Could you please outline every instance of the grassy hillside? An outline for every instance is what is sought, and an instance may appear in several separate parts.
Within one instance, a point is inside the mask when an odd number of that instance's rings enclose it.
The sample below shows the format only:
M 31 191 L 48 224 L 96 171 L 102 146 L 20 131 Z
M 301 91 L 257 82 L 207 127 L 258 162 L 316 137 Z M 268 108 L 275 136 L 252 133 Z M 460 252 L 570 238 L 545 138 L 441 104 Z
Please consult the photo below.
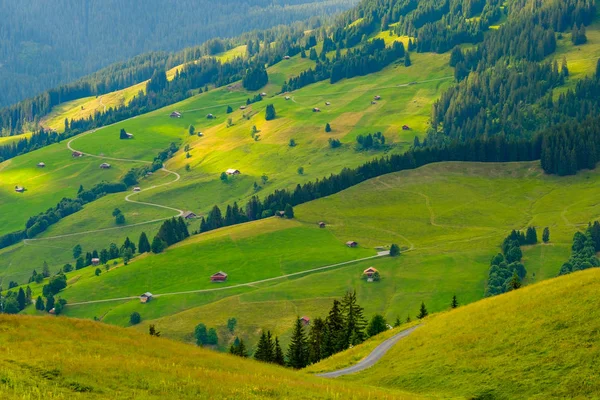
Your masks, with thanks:
M 287 341 L 296 315 L 324 316 L 333 300 L 348 290 L 355 289 L 367 316 L 381 312 L 389 320 L 415 316 L 422 300 L 432 312 L 446 309 L 453 295 L 457 295 L 462 305 L 483 298 L 490 258 L 498 252 L 500 243 L 510 230 L 528 226 L 551 227 L 550 244 L 524 247 L 524 263 L 528 271 L 526 283 L 533 283 L 556 276 L 562 264 L 569 256 L 572 236 L 579 227 L 600 216 L 600 209 L 595 199 L 600 172 L 594 171 L 567 178 L 544 175 L 534 163 L 490 164 L 466 163 L 440 163 L 413 170 L 387 175 L 364 183 L 335 195 L 296 207 L 296 220 L 269 219 L 227 228 L 193 237 L 157 256 L 146 256 L 96 277 L 91 268 L 69 273 L 69 286 L 61 294 L 69 303 L 135 296 L 148 290 L 156 294 L 227 287 L 374 255 L 377 247 L 397 243 L 407 251 L 398 258 L 385 257 L 277 280 L 224 290 L 163 296 L 148 304 L 140 304 L 137 299 L 69 306 L 66 315 L 98 319 L 128 327 L 130 313 L 137 310 L 143 318 L 142 331 L 154 322 L 168 337 L 189 341 L 195 325 L 200 322 L 219 329 L 220 345 L 224 348 L 237 336 L 244 337 L 252 346 L 260 329 L 270 329 Z M 382 280 L 375 285 L 360 280 L 361 271 L 373 265 L 382 272 Z M 230 282 L 218 285 L 210 284 L 208 277 L 219 269 L 230 273 Z M 235 334 L 227 332 L 226 323 L 231 316 L 239 319 Z M 360 242 L 359 249 L 347 249 L 343 243 L 351 239 Z M 322 220 L 328 225 L 320 230 L 315 223 Z M 31 287 L 37 294 L 41 288 L 35 285 Z
M 600 355 L 600 315 L 597 305 L 600 300 L 597 289 L 600 284 L 600 270 L 596 269 L 577 273 L 537 284 L 503 295 L 430 317 L 412 334 L 399 342 L 373 367 L 358 374 L 347 376 L 339 380 L 413 391 L 423 394 L 492 399 L 519 398 L 596 398 L 600 390 L 600 380 L 595 366 Z M 345 356 L 341 354 L 309 368 L 312 372 L 335 369 Z
M 420 397 L 393 390 L 372 388 L 310 377 L 306 374 L 214 352 L 200 348 L 88 321 L 60 318 L 11 317 L 0 315 L 0 351 L 3 356 L 0 365 L 0 390 L 4 398 L 42 397 L 48 399 L 59 399 L 79 397 L 102 399 L 127 399 L 140 397 L 152 399 L 176 398 L 181 399 L 214 398 L 225 399 L 330 399 L 334 398 L 355 399 L 407 399 Z
M 265 173 L 270 179 L 257 194 L 262 195 L 278 188 L 292 188 L 296 185 L 366 161 L 383 153 L 355 151 L 354 146 L 356 134 L 382 130 L 391 145 L 388 152 L 401 152 L 412 142 L 413 136 L 424 134 L 431 103 L 450 82 L 447 78 L 451 73 L 444 56 L 424 54 L 412 57 L 416 66 L 409 68 L 394 66 L 375 75 L 347 80 L 334 85 L 320 83 L 295 92 L 292 100 L 286 101 L 283 96 L 275 96 L 284 80 L 313 65 L 313 61 L 297 56 L 269 68 L 270 82 L 265 89 L 268 98 L 243 110 L 238 109 L 251 94 L 237 87 L 215 89 L 169 107 L 75 138 L 72 147 L 88 153 L 126 159 L 150 161 L 173 141 L 181 143 L 182 149 L 166 166 L 182 175 L 180 182 L 136 195 L 132 199 L 165 205 L 202 214 L 216 204 L 222 204 L 238 200 L 242 204 L 254 194 L 253 185 Z M 84 236 L 39 244 L 53 245 L 55 249 L 33 254 L 17 246 L 0 252 L 0 269 L 11 272 L 3 278 L 22 281 L 46 260 L 55 270 L 70 259 L 70 249 L 81 241 L 89 243 L 88 250 L 105 247 L 112 241 L 122 243 L 126 236 L 137 237 L 142 230 L 125 228 L 109 234 L 98 233 L 91 242 Z M 32 193 L 42 194 L 36 187 L 24 195 L 16 198 L 12 192 L 14 186 L 5 186 L 3 197 L 19 199 L 21 206 L 18 213 L 2 213 L 6 223 L 0 227 L 0 234 L 21 228 L 29 215 L 45 210 L 64 196 L 74 196 L 79 183 L 89 187 L 93 181 L 99 181 L 98 172 L 91 176 L 68 175 L 73 188 L 63 193 L 46 189 L 44 201 L 29 203 Z M 39 238 L 49 237 L 66 232 L 84 232 L 113 222 L 110 212 L 115 207 L 130 209 L 120 194 L 109 197 L 58 223 Z M 54 154 L 56 159 L 51 166 L 48 162 L 45 172 L 75 168 L 65 143 L 47 147 L 22 157 L 23 161 L 1 164 L 0 181 L 11 183 L 32 172 L 22 164 L 38 159 L 44 160 Z M 242 175 L 225 184 L 219 180 L 220 172 L 232 167 L 242 170 Z M 133 166 L 134 162 L 112 162 L 111 174 L 117 177 Z M 131 214 L 156 211 L 155 219 L 171 215 L 164 210 L 136 205 Z M 279 118 L 269 122 L 264 121 L 264 109 L 269 102 L 275 104 Z M 142 188 L 169 181 L 171 177 L 156 176 L 142 182 Z M 132 141 L 120 141 L 117 137 L 121 127 L 136 135 Z M 56 172 L 47 183 L 51 187 L 61 187 L 62 172 Z M 335 150 L 329 149 L 328 138 L 339 138 L 345 145 Z M 188 136 L 187 129 L 192 123 L 205 137 Z M 172 110 L 182 110 L 184 117 L 179 120 L 167 117 Z M 260 140 L 254 141 L 250 134 L 253 125 L 259 130 Z M 370 101 L 376 93 L 383 97 L 377 106 L 370 105 Z M 318 116 L 310 110 L 317 105 L 324 109 Z M 90 162 L 91 169 L 101 162 L 84 158 L 82 162 Z M 406 122 L 414 128 L 408 132 L 399 129 Z M 184 145 L 189 144 L 191 158 L 185 158 Z M 401 86 L 411 81 L 429 81 L 417 85 Z M 334 130 L 325 134 L 324 127 L 328 121 Z M 229 115 L 224 112 L 229 104 L 236 110 Z M 205 117 L 209 112 L 217 116 L 211 121 Z M 296 140 L 296 147 L 288 147 L 290 139 Z M 304 175 L 297 174 L 298 167 L 304 167 Z M 232 118 L 233 126 L 227 127 L 227 118 Z M 325 110 L 324 101 L 329 101 L 333 104 Z M 244 112 L 250 119 L 244 119 Z

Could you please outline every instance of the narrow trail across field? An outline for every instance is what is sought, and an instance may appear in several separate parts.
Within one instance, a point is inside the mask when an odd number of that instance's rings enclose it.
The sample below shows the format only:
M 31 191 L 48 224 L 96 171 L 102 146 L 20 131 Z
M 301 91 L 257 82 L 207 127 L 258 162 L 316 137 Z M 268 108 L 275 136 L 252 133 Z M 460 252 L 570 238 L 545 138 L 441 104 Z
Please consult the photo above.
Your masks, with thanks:
M 138 201 L 130 197 L 139 193 L 170 185 L 180 180 L 181 176 L 177 173 L 169 170 L 163 167 L 161 170 L 168 174 L 174 175 L 174 179 L 168 182 L 151 186 L 137 192 L 133 192 L 126 195 L 124 200 L 131 203 L 144 205 L 171 210 L 177 212 L 176 217 L 183 215 L 184 211 L 173 207 L 154 203 Z M 115 227 L 59 235 L 35 239 L 25 239 L 23 244 L 29 245 L 33 242 L 63 238 L 121 229 L 144 225 L 162 221 L 172 217 L 166 217 L 138 223 Z M 67 147 L 70 151 L 74 152 L 78 151 L 85 156 L 99 159 L 126 162 L 131 162 L 147 164 L 153 164 L 149 161 L 119 158 L 100 156 L 80 151 L 72 147 L 72 142 L 79 138 L 95 133 L 98 130 L 93 130 L 73 138 L 67 142 Z
M 319 377 L 330 378 L 334 378 L 345 375 L 356 373 L 371 367 L 376 363 L 400 340 L 408 336 L 417 329 L 421 325 L 418 325 L 402 331 L 388 339 L 379 345 L 366 357 L 355 365 L 340 370 L 317 374 L 315 375 Z
M 346 265 L 374 259 L 386 256 L 389 256 L 389 251 L 382 251 L 377 253 L 377 255 L 330 265 L 314 268 L 312 269 L 274 277 L 251 282 L 215 288 L 184 291 L 157 294 L 153 294 L 153 297 L 160 297 L 178 295 L 202 293 L 228 290 L 243 287 L 251 287 L 258 284 L 279 280 L 301 275 L 309 274 Z M 138 299 L 139 295 L 137 296 L 133 296 L 89 301 L 70 303 L 67 306 L 71 306 L 111 302 Z

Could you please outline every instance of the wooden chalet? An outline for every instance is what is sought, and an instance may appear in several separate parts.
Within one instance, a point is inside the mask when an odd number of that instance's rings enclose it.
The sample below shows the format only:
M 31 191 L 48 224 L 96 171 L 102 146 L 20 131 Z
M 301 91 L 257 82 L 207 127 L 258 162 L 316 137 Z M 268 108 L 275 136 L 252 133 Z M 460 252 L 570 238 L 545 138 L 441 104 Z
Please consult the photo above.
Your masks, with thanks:
M 153 297 L 152 293 L 148 292 L 141 294 L 140 297 L 140 302 L 143 303 L 147 303 L 151 301 Z
M 244 110 L 248 107 L 245 105 L 241 105 L 239 109 L 242 110 Z
M 285 96 L 285 100 L 289 100 L 292 98 L 289 96 Z
M 320 108 L 315 107 L 312 111 L 315 112 L 321 112 Z
M 135 136 L 133 134 L 126 132 L 125 135 L 126 135 L 126 139 L 131 139 Z
M 225 272 L 221 271 L 219 271 L 211 276 L 210 278 L 211 282 L 222 282 L 226 281 L 228 276 Z
M 15 186 L 15 192 L 22 193 L 25 191 L 24 187 L 19 186 Z
M 260 94 L 262 97 L 266 97 L 267 95 L 267 93 L 263 92 Z
M 283 218 L 285 215 L 285 211 L 278 211 L 276 214 L 276 216 Z
M 290 58 L 291 57 L 287 55 L 283 57 L 285 61 L 286 60 L 289 60 Z
M 322 221 L 318 222 L 319 229 L 320 228 L 324 228 L 326 227 L 326 223 Z
M 98 266 L 100 263 L 100 259 L 98 258 L 92 258 L 91 261 L 93 266 Z
M 237 169 L 234 169 L 230 168 L 225 171 L 227 175 L 238 175 L 242 173 Z
M 141 188 L 139 187 L 134 187 L 133 191 L 136 192 L 140 192 L 141 190 Z
M 358 246 L 358 243 L 354 241 L 347 241 L 346 244 L 346 246 L 350 248 L 354 248 Z
M 37 167 L 42 168 L 44 168 L 46 166 L 44 162 L 41 162 L 37 164 Z
M 78 157 L 82 157 L 83 155 L 83 153 L 78 151 L 73 151 L 72 153 L 72 157 L 76 158 Z
M 379 280 L 379 274 L 378 270 L 373 267 L 370 267 L 363 271 L 363 276 L 366 277 L 367 282 L 372 282 L 376 280 Z
M 310 323 L 310 318 L 306 316 L 304 316 L 300 318 L 300 321 L 303 326 L 308 326 Z
M 374 100 L 381 100 L 381 96 L 380 95 L 376 95 L 375 97 L 374 95 Z
M 110 169 L 111 165 L 107 163 L 102 163 L 100 166 L 101 169 Z
M 213 119 L 215 118 L 213 114 L 212 113 L 208 113 L 206 118 L 209 119 Z
M 371 101 L 371 105 L 374 105 L 378 103 L 375 101 Z
M 190 211 L 187 211 L 183 213 L 182 217 L 185 219 L 192 219 L 197 218 L 197 215 L 194 213 Z
M 407 125 L 403 125 L 402 128 L 402 130 L 406 131 L 412 129 Z
M 177 111 L 173 111 L 170 115 L 170 118 L 181 118 L 182 116 L 182 114 L 181 113 Z

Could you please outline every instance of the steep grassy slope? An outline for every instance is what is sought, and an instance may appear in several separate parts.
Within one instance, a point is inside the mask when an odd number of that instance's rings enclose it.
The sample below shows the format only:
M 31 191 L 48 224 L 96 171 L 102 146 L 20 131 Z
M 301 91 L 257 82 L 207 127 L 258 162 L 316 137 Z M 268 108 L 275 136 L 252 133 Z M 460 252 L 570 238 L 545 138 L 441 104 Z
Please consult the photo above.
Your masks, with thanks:
M 258 194 L 262 195 L 278 188 L 292 188 L 296 185 L 340 170 L 344 167 L 357 165 L 378 156 L 382 152 L 359 152 L 354 149 L 355 135 L 382 130 L 391 145 L 388 151 L 401 152 L 411 143 L 414 135 L 423 136 L 431 103 L 450 81 L 446 79 L 451 73 L 444 56 L 424 54 L 413 57 L 415 67 L 393 66 L 380 73 L 341 82 L 335 85 L 320 83 L 295 92 L 292 100 L 286 101 L 283 96 L 274 96 L 284 80 L 313 65 L 313 61 L 298 56 L 269 68 L 270 82 L 265 89 L 269 97 L 243 111 L 237 108 L 255 94 L 246 92 L 237 87 L 216 89 L 163 109 L 75 138 L 71 145 L 75 148 L 93 154 L 121 158 L 150 161 L 173 141 L 182 143 L 182 150 L 166 165 L 183 176 L 178 183 L 134 196 L 134 200 L 157 203 L 202 214 L 216 204 L 228 203 L 237 200 L 242 204 L 254 194 L 253 185 L 265 173 L 270 180 Z M 22 281 L 46 260 L 55 270 L 71 259 L 70 250 L 76 244 L 87 239 L 83 236 L 38 244 L 53 245 L 55 250 L 35 253 L 13 248 L 0 252 L 0 268 L 10 269 L 11 275 L 4 278 Z M 98 201 L 103 212 L 89 206 L 75 216 L 60 222 L 39 238 L 49 237 L 66 232 L 84 232 L 111 223 L 110 211 L 115 207 L 129 208 L 122 200 L 122 194 Z M 0 234 L 20 228 L 28 216 L 52 206 L 60 197 L 48 190 L 46 202 L 29 205 L 27 196 L 21 196 L 20 214 L 2 213 L 7 223 L 0 228 Z M 109 234 L 98 233 L 86 249 L 91 250 L 108 246 L 113 241 L 120 243 L 128 236 L 137 238 L 142 230 L 126 228 Z M 66 145 L 61 143 L 31 153 L 24 157 L 43 158 L 52 151 L 62 162 L 45 169 L 68 168 L 71 161 Z M 17 166 L 0 171 L 0 181 L 12 182 L 14 175 L 30 173 Z M 219 180 L 220 172 L 232 167 L 242 170 L 242 175 L 225 184 Z M 273 121 L 264 122 L 264 109 L 269 102 L 275 104 L 279 118 Z M 142 188 L 169 181 L 170 177 L 156 176 L 141 183 Z M 116 138 L 121 127 L 136 135 L 132 141 L 121 141 Z M 339 149 L 329 149 L 328 138 L 339 138 L 345 144 Z M 138 209 L 157 210 L 156 218 L 171 215 L 162 210 L 140 206 L 131 213 L 141 213 Z M 205 137 L 188 136 L 187 129 L 192 123 Z M 69 175 L 74 187 L 82 183 L 88 188 L 88 180 L 79 180 L 79 175 Z M 172 119 L 167 116 L 175 108 L 185 115 L 180 119 Z M 254 141 L 249 134 L 253 125 L 259 130 L 260 140 Z M 384 97 L 375 107 L 369 104 L 375 93 Z M 136 163 L 110 162 L 122 166 L 122 172 Z M 399 128 L 407 122 L 414 131 L 404 132 Z M 191 159 L 185 157 L 184 145 L 189 143 Z M 319 114 L 312 113 L 312 107 L 318 105 L 324 110 Z M 324 127 L 328 121 L 334 130 L 325 134 Z M 224 112 L 229 104 L 236 110 L 231 115 Z M 418 85 L 401 86 L 413 81 L 428 81 Z M 232 118 L 234 125 L 227 129 L 227 118 Z M 296 139 L 296 147 L 288 147 L 290 139 Z M 217 116 L 211 121 L 205 117 L 209 112 Z M 298 167 L 304 167 L 304 175 L 297 174 Z M 325 108 L 324 101 L 330 101 L 332 106 Z M 9 251 L 11 258 L 2 256 Z M 49 180 L 50 186 L 59 184 Z M 249 120 L 243 118 L 244 113 L 249 116 Z
M 600 354 L 600 313 L 597 306 L 599 300 L 600 270 L 594 269 L 554 279 L 427 318 L 413 334 L 399 342 L 373 367 L 358 374 L 346 376 L 341 380 L 392 388 L 400 388 L 426 394 L 493 399 L 518 398 L 596 398 L 600 392 L 600 379 L 597 373 L 597 365 Z M 335 369 L 347 355 L 341 354 L 309 368 L 313 372 Z
M 7 399 L 35 398 L 58 399 L 80 397 L 102 399 L 129 399 L 134 398 L 163 399 L 196 399 L 200 398 L 229 399 L 270 399 L 275 398 L 298 399 L 397 399 L 420 398 L 393 390 L 371 388 L 310 377 L 306 374 L 217 353 L 196 347 L 96 323 L 63 318 L 10 317 L 2 315 L 0 319 L 0 393 Z

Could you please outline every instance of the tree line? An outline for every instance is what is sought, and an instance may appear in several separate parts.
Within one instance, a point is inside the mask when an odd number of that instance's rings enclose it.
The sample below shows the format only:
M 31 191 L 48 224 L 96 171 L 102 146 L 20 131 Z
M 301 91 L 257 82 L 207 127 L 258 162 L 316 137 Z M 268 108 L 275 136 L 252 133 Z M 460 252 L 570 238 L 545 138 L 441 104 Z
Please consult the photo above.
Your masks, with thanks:
M 589 222 L 588 226 L 584 232 L 575 232 L 571 249 L 571 255 L 568 261 L 563 264 L 558 275 L 566 275 L 578 271 L 598 267 L 600 266 L 600 261 L 596 255 L 596 253 L 600 251 L 600 223 L 596 220 L 593 224 Z

